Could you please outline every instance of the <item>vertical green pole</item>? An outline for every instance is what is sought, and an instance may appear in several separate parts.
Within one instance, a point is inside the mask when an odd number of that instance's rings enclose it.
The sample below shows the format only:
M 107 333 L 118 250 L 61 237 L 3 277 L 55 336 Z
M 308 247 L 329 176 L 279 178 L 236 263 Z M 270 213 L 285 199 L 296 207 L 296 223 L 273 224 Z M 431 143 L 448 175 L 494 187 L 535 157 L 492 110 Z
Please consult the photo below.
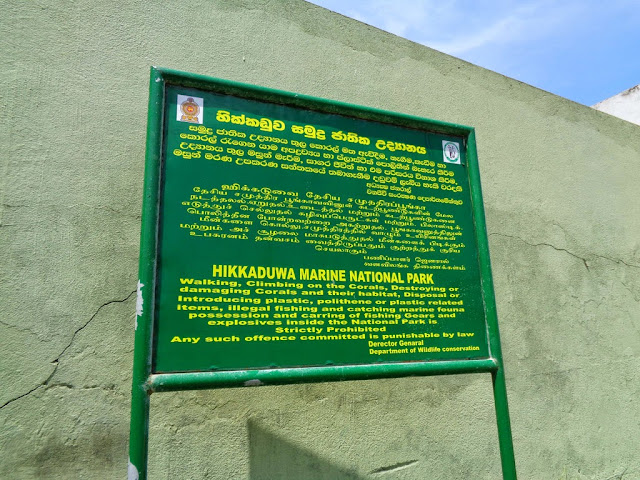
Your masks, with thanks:
M 491 269 L 485 218 L 476 148 L 475 131 L 471 130 L 467 139 L 467 160 L 470 181 L 473 187 L 472 192 L 472 198 L 478 245 L 479 257 L 487 323 L 487 330 L 491 355 L 498 364 L 498 368 L 492 375 L 495 408 L 503 476 L 504 480 L 517 480 L 513 443 L 507 399 L 506 385 L 497 317 L 497 311 Z
M 494 396 L 498 433 L 503 475 L 503 480 L 516 480 L 517 478 L 511 428 L 510 421 L 507 398 L 506 385 L 503 367 L 500 361 L 500 365 L 497 371 L 492 373 Z
M 146 391 L 142 385 L 134 386 L 132 392 L 131 418 L 130 425 L 130 435 L 128 476 L 128 480 L 146 480 L 147 474 L 148 438 L 150 395 Z
M 132 388 L 128 480 L 147 480 L 147 469 L 150 394 L 147 383 L 152 370 L 152 341 L 155 295 L 156 256 L 161 153 L 164 92 L 164 83 L 161 73 L 153 67 L 151 68 L 146 151 L 144 190 L 140 247 L 138 294 L 136 307 L 135 340 Z

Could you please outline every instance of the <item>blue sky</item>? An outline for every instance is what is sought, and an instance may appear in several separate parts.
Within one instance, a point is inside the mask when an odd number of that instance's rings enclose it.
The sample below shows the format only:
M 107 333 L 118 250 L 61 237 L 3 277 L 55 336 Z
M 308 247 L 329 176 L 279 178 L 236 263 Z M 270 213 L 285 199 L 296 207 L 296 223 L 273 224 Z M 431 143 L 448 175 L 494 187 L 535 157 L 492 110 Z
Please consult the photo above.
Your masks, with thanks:
M 308 0 L 313 3 L 398 35 L 585 105 L 592 105 L 640 83 L 640 0 L 372 0 Z

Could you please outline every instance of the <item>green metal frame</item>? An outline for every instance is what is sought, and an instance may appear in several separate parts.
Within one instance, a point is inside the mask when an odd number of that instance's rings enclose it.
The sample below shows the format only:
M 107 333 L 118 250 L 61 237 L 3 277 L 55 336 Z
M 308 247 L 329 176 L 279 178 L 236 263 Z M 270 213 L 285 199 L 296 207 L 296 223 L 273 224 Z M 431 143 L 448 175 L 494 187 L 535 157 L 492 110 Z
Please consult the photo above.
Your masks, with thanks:
M 136 321 L 130 435 L 129 480 L 146 480 L 149 424 L 150 396 L 153 392 L 315 382 L 471 373 L 491 373 L 492 377 L 503 476 L 504 480 L 516 480 L 516 470 L 498 325 L 477 157 L 474 128 L 327 100 L 171 70 L 151 67 L 150 85 L 139 274 L 138 304 L 142 306 Z M 308 367 L 256 370 L 154 374 L 152 370 L 155 293 L 159 228 L 165 88 L 167 84 L 197 88 L 218 93 L 332 113 L 463 137 L 467 155 L 476 234 L 489 342 L 490 358 L 474 360 L 388 363 L 384 364 Z

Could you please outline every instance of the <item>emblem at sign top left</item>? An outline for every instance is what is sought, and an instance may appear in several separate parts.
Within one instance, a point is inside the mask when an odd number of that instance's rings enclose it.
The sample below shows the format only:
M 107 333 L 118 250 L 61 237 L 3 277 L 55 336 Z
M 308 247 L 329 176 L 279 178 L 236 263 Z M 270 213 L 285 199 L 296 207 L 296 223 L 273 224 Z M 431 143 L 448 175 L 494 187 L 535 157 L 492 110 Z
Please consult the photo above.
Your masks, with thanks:
M 199 124 L 203 124 L 203 114 L 204 108 L 203 103 L 203 98 L 177 94 L 177 115 L 176 119 L 179 121 Z

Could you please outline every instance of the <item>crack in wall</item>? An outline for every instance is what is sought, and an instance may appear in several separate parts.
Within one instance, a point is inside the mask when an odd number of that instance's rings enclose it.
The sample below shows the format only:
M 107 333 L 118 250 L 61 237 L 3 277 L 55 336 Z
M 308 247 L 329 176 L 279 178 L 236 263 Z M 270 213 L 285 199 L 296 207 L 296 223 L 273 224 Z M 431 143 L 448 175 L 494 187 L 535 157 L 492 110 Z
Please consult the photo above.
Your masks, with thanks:
M 48 378 L 27 392 L 20 395 L 9 400 L 0 406 L 1 410 L 10 404 L 31 394 L 43 387 L 65 386 L 69 386 L 69 388 L 77 388 L 69 384 L 62 383 L 58 384 L 51 384 L 49 383 L 57 371 L 61 358 L 72 345 L 77 335 L 92 322 L 103 308 L 114 303 L 123 303 L 130 299 L 138 290 L 134 290 L 122 300 L 111 300 L 101 305 L 89 319 L 82 326 L 75 330 L 69 342 L 57 357 L 56 359 L 51 362 L 54 367 Z
M 117 396 L 123 398 L 126 396 L 116 390 L 114 385 L 107 386 L 97 385 L 83 386 L 79 387 L 69 383 L 63 382 L 59 383 L 53 383 L 46 386 L 47 390 L 55 388 L 61 388 L 71 390 L 79 391 L 83 391 L 100 390 Z
M 628 467 L 625 467 L 623 471 L 621 473 L 615 474 L 605 479 L 606 480 L 622 480 L 628 470 Z
M 35 336 L 39 336 L 39 333 L 29 327 L 15 325 L 4 321 L 0 320 L 0 325 L 3 325 L 7 327 L 15 329 L 21 332 L 27 332 Z
M 381 467 L 373 470 L 368 474 L 375 475 L 380 475 L 394 472 L 403 469 L 414 466 L 418 464 L 418 460 L 410 460 L 408 461 L 400 462 L 392 465 Z
M 550 247 L 557 251 L 564 252 L 572 256 L 577 259 L 581 260 L 588 271 L 590 271 L 587 259 L 576 254 L 566 249 L 557 247 L 549 243 L 544 242 L 535 244 L 527 241 L 520 237 L 516 236 L 499 233 L 490 233 L 489 236 L 499 236 L 518 240 L 530 246 L 535 247 L 545 246 Z M 619 264 L 623 264 L 629 267 L 636 268 L 640 268 L 640 265 L 631 264 L 624 261 L 620 259 L 617 259 L 597 254 L 589 254 L 593 257 L 600 258 Z
M 636 302 L 640 302 L 640 297 L 636 296 L 636 292 L 635 292 L 625 283 L 621 281 L 620 282 L 624 287 L 627 291 L 629 291 L 633 298 Z
M 575 300 L 579 305 L 583 307 L 583 312 L 585 311 L 588 304 L 592 303 L 594 304 L 593 309 L 596 310 L 606 302 L 610 298 L 602 296 L 597 300 L 590 298 L 585 299 L 577 295 L 569 295 L 569 297 Z M 577 320 L 582 323 L 582 319 Z
M 623 264 L 629 267 L 636 268 L 640 268 L 640 265 L 630 264 L 622 260 L 596 254 L 592 254 L 593 256 L 614 262 L 614 263 Z

